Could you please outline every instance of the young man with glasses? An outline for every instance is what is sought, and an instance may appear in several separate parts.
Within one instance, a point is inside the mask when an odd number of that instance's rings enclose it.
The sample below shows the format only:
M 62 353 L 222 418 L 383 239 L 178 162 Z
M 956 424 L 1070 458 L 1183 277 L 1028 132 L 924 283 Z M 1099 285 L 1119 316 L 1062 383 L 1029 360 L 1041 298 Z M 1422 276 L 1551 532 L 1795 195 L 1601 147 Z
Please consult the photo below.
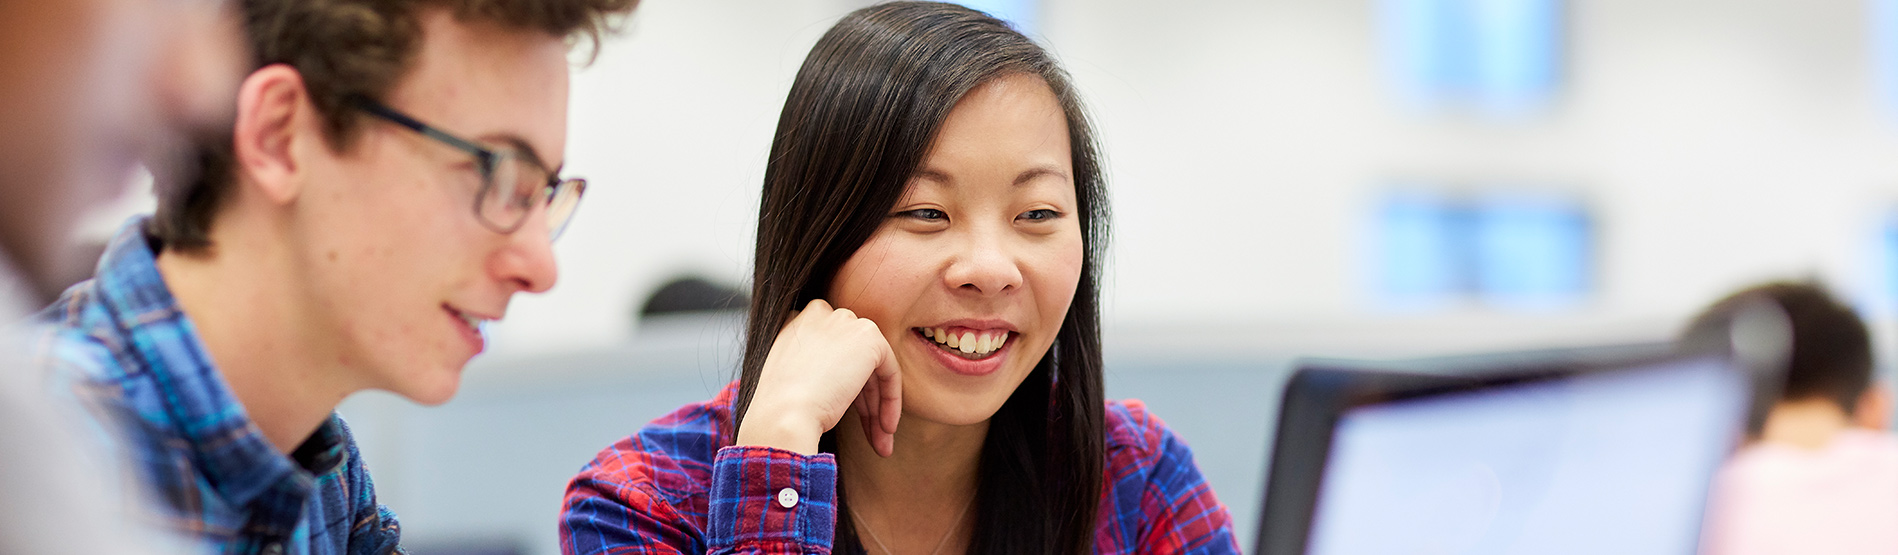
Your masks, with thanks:
M 550 245 L 572 214 L 585 183 L 562 177 L 571 37 L 595 38 L 637 0 L 239 0 L 257 63 L 238 89 L 235 122 L 222 137 L 201 143 L 196 179 L 160 184 L 157 214 L 128 224 L 108 246 L 95 278 L 70 290 L 41 317 L 56 328 L 46 359 L 139 463 L 139 476 L 156 491 L 167 526 L 199 538 L 214 551 L 236 553 L 386 553 L 395 550 L 399 533 L 392 513 L 381 507 L 348 429 L 332 411 L 345 397 L 368 388 L 390 391 L 424 404 L 444 403 L 455 393 L 463 366 L 484 347 L 481 325 L 502 318 L 514 293 L 546 291 L 557 278 Z

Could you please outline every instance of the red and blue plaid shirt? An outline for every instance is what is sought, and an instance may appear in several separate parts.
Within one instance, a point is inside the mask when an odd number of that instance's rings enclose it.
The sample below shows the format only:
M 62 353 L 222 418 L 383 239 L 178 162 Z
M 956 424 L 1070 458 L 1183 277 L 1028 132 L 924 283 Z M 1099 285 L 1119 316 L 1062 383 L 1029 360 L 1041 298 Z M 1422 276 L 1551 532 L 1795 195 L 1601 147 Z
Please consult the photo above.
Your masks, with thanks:
M 144 218 L 135 218 L 109 244 L 93 279 L 75 286 L 36 318 L 45 327 L 36 346 L 37 364 L 48 371 L 53 392 L 83 407 L 101 447 L 128 462 L 156 505 L 133 510 L 195 541 L 207 553 L 297 555 L 381 555 L 398 552 L 399 527 L 393 514 L 376 502 L 375 489 L 347 426 L 334 414 L 289 456 L 268 441 L 228 387 L 155 265 L 155 247 L 144 231 Z
M 652 422 L 637 433 L 605 449 L 570 482 L 563 507 L 560 537 L 565 555 L 699 554 L 712 553 L 831 553 L 835 526 L 837 465 L 832 454 L 808 456 L 771 448 L 730 446 L 726 442 L 736 382 L 708 402 L 691 404 Z M 1188 447 L 1138 401 L 1106 403 L 1106 463 L 1095 548 L 1102 554 L 1238 553 L 1229 515 L 1200 474 Z

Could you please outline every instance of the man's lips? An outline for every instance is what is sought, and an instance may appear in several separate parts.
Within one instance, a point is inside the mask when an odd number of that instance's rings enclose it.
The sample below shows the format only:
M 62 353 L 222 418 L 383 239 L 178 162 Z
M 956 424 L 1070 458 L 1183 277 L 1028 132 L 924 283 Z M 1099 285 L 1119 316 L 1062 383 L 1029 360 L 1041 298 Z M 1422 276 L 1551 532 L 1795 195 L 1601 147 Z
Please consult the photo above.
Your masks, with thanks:
M 472 345 L 477 353 L 485 348 L 485 338 L 483 330 L 486 323 L 498 320 L 498 318 L 488 316 L 478 313 L 461 310 L 451 305 L 444 304 L 442 309 L 461 325 L 462 335 Z
M 482 323 L 490 321 L 498 320 L 499 318 L 487 316 L 477 313 L 461 310 L 456 308 L 451 305 L 443 305 L 444 309 L 463 321 L 471 327 L 478 328 Z

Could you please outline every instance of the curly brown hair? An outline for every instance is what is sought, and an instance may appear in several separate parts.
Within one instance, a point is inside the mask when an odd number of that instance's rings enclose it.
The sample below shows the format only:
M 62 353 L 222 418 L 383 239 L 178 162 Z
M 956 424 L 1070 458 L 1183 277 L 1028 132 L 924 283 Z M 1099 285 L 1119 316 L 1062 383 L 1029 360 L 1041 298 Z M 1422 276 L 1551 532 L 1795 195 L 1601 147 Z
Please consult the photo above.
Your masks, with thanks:
M 255 69 L 282 63 L 299 71 L 310 100 L 324 120 L 325 136 L 332 150 L 347 150 L 360 124 L 360 117 L 346 106 L 349 98 L 356 95 L 379 97 L 390 91 L 410 69 L 423 37 L 418 15 L 425 8 L 447 9 L 460 21 L 497 23 L 509 28 L 539 31 L 597 47 L 602 35 L 614 30 L 619 20 L 633 10 L 640 0 L 242 0 L 237 3 Z M 158 207 L 147 231 L 167 248 L 189 251 L 209 248 L 211 222 L 234 183 L 232 137 L 227 131 L 196 143 L 192 163 L 157 186 Z

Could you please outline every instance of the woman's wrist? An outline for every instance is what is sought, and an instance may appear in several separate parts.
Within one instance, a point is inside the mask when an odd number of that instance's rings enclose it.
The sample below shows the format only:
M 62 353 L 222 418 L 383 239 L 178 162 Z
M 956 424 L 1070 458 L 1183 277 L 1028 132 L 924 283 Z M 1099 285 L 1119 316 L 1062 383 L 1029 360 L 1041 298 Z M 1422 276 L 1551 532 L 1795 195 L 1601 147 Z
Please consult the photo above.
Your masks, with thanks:
M 770 407 L 755 406 L 748 410 L 735 439 L 735 445 L 770 447 L 809 456 L 818 454 L 818 446 L 823 430 L 814 424 L 814 419 L 797 417 L 787 411 L 775 410 Z

